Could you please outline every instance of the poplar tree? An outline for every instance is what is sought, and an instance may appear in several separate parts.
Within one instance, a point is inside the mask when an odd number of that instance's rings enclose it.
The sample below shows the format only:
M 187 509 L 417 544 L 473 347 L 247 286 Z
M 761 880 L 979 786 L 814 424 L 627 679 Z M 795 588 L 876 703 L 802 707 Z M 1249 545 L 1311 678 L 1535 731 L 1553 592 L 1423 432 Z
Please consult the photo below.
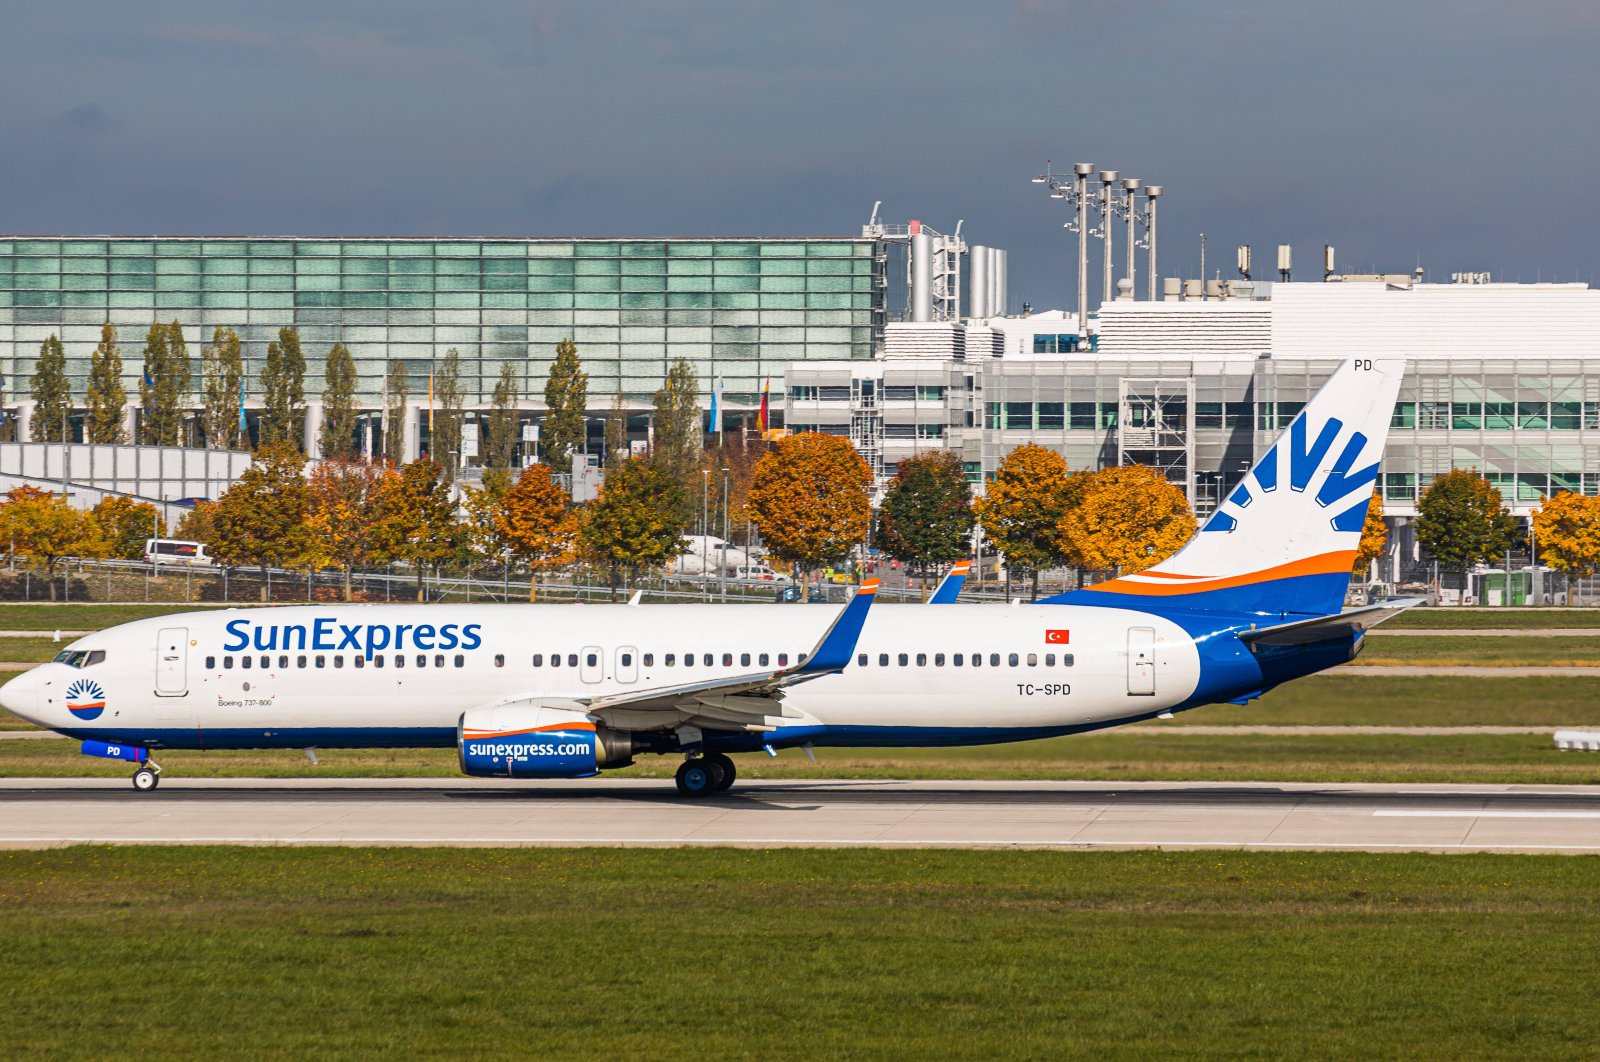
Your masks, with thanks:
M 684 358 L 679 358 L 671 365 L 662 388 L 654 394 L 654 430 L 651 452 L 652 460 L 689 489 L 700 466 L 703 436 L 697 376 L 693 365 Z
M 613 396 L 612 404 L 604 423 L 604 439 L 605 461 L 608 467 L 627 458 L 631 454 L 627 436 L 627 412 L 623 403 L 623 395 L 619 392 Z
M 397 463 L 402 459 L 405 442 L 405 420 L 408 415 L 407 402 L 409 395 L 409 378 L 404 362 L 396 361 L 389 368 L 387 379 L 387 396 L 385 413 L 383 446 L 385 459 Z
M 127 393 L 122 381 L 122 361 L 113 324 L 108 322 L 103 325 L 100 341 L 91 355 L 90 367 L 86 390 L 85 442 L 103 444 L 119 444 L 127 441 L 124 423 Z
M 183 399 L 191 384 L 191 372 L 188 353 L 180 324 L 175 320 L 167 326 L 155 321 L 150 327 L 145 344 L 143 370 L 139 387 L 143 415 L 140 426 L 140 441 L 147 444 L 174 446 L 181 444 L 183 417 Z
M 455 348 L 449 348 L 436 371 L 434 391 L 436 404 L 430 448 L 432 458 L 441 465 L 447 478 L 453 478 L 459 470 L 461 457 L 464 396 L 460 375 L 460 354 Z
M 582 370 L 575 342 L 566 338 L 557 346 L 556 355 L 544 392 L 546 408 L 542 442 L 544 461 L 556 474 L 569 474 L 572 467 L 572 455 L 583 443 L 586 433 L 585 421 L 588 375 Z
M 306 367 L 297 330 L 291 327 L 279 329 L 279 340 L 268 344 L 265 366 L 260 379 L 263 396 L 263 411 L 261 419 L 261 444 L 287 443 L 298 449 L 302 448 L 305 417 L 304 383 Z
M 330 459 L 347 460 L 354 456 L 355 450 L 354 438 L 357 421 L 356 391 L 358 380 L 355 364 L 347 347 L 342 343 L 334 343 L 327 358 L 319 443 L 323 456 Z
M 63 345 L 57 336 L 51 334 L 41 345 L 35 373 L 31 380 L 31 392 L 34 408 L 30 424 L 30 439 L 36 442 L 65 442 L 65 432 L 68 428 L 67 419 L 70 414 L 71 394 Z
M 202 424 L 207 446 L 214 449 L 242 449 L 239 409 L 242 401 L 243 368 L 240 339 L 231 328 L 216 327 L 211 343 L 202 350 L 202 397 L 203 401 Z
M 499 378 L 494 388 L 485 449 L 485 466 L 491 469 L 510 469 L 513 465 L 520 427 L 519 406 L 520 393 L 515 365 L 508 362 L 502 364 Z

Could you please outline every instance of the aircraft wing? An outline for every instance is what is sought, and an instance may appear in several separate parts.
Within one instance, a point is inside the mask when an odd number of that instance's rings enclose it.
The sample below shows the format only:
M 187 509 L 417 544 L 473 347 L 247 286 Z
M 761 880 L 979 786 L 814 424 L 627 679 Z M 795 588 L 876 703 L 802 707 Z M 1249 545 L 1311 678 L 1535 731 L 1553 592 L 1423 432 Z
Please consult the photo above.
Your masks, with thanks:
M 1305 645 L 1367 630 L 1422 602 L 1418 597 L 1389 600 L 1327 616 L 1298 621 L 1242 632 L 1238 636 L 1243 642 L 1267 645 Z
M 712 727 L 733 725 L 750 729 L 772 729 L 764 720 L 789 715 L 780 704 L 784 688 L 842 671 L 850 662 L 878 586 L 876 579 L 864 583 L 829 627 L 811 653 L 789 668 L 731 675 L 682 684 L 630 690 L 575 700 L 580 708 L 618 728 L 643 729 L 668 725 L 675 720 L 703 722 Z
M 954 604 L 972 565 L 971 560 L 963 560 L 955 563 L 938 585 L 927 604 Z

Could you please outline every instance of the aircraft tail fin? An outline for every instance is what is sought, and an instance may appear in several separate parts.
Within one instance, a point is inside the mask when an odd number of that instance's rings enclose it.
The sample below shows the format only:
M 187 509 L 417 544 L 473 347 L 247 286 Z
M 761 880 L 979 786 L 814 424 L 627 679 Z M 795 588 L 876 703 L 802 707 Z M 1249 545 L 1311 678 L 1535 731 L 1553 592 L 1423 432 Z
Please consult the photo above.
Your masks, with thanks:
M 955 563 L 942 579 L 929 599 L 928 604 L 951 604 L 956 602 L 959 593 L 970 571 L 971 560 L 962 560 Z
M 1151 568 L 1051 599 L 1062 602 L 1144 608 L 1158 607 L 1270 614 L 1331 615 L 1342 607 L 1406 362 L 1352 357 L 1336 370 L 1301 412 L 1179 552 Z

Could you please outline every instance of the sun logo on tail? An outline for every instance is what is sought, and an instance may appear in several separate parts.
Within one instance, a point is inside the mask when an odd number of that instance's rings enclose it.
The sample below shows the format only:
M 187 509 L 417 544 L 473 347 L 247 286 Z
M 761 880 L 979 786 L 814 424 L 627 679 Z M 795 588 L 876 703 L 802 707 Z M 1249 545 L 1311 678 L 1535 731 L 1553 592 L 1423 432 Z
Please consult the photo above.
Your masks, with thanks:
M 75 718 L 87 721 L 96 719 L 102 714 L 106 705 L 105 692 L 99 684 L 89 679 L 78 679 L 69 685 L 65 693 L 65 701 L 68 709 Z

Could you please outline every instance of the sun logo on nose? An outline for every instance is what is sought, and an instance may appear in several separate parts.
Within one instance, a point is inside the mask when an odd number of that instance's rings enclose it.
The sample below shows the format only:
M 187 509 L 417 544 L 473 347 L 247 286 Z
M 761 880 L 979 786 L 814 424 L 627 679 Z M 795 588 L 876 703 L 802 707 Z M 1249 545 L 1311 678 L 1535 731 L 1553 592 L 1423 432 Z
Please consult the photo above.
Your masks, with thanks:
M 102 714 L 106 705 L 104 689 L 96 682 L 89 679 L 78 679 L 69 685 L 65 693 L 66 706 L 74 717 L 87 721 L 96 719 Z

